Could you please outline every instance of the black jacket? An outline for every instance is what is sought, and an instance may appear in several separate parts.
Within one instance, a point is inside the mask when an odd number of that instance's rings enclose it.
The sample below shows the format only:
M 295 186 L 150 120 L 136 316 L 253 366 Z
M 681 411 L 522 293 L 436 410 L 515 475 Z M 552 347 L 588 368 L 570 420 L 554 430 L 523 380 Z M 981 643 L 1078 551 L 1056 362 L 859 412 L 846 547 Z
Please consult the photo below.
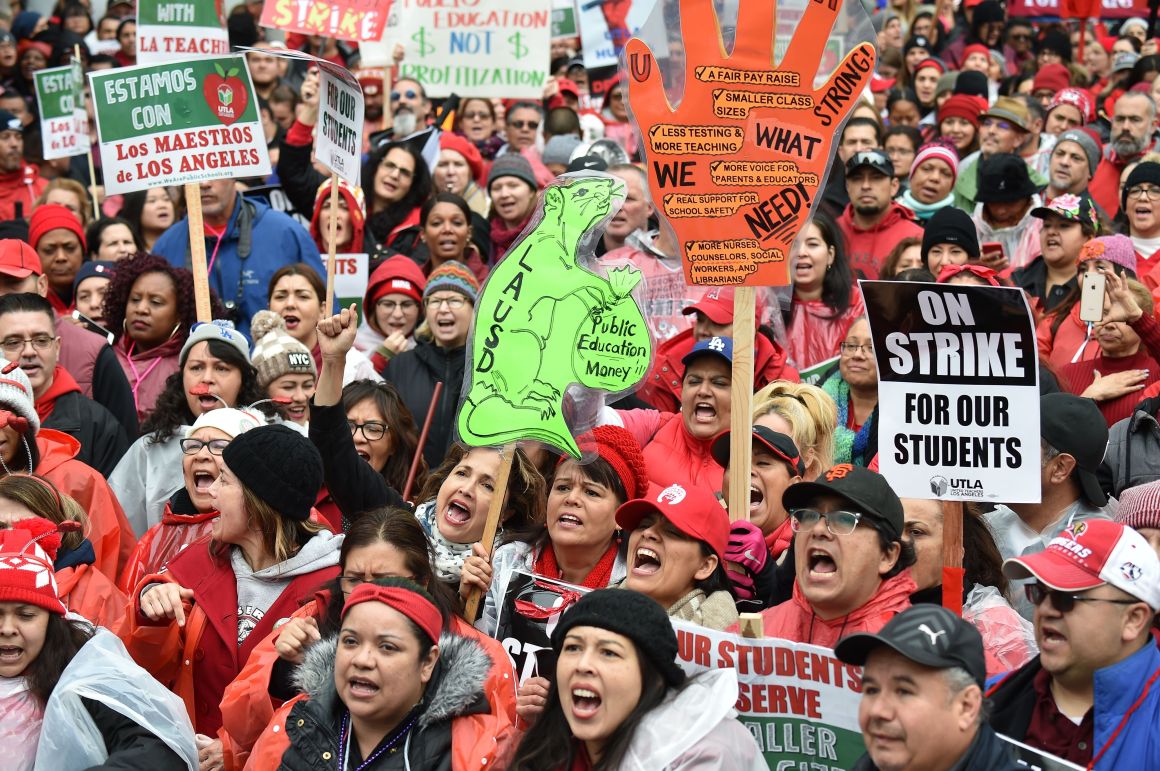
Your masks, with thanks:
M 342 515 L 344 532 L 357 516 L 367 511 L 386 506 L 406 506 L 400 494 L 388 485 L 385 479 L 357 454 L 342 403 L 329 406 L 318 406 L 312 402 L 310 408 L 309 437 L 318 449 L 323 459 L 324 479 L 327 489 Z
M 424 451 L 424 456 L 430 468 L 434 469 L 442 462 L 455 434 L 456 417 L 462 389 L 466 363 L 466 348 L 445 349 L 430 342 L 419 341 L 414 349 L 399 354 L 390 361 L 382 374 L 385 380 L 395 385 L 418 427 L 422 426 L 429 409 L 436 382 L 444 382 L 443 390 L 432 420 Z
M 490 707 L 484 694 L 484 685 L 491 666 L 491 658 L 475 640 L 452 634 L 444 634 L 439 641 L 440 659 L 422 700 L 415 710 L 415 723 L 406 736 L 400 736 L 392 751 L 385 752 L 370 768 L 374 771 L 401 771 L 406 768 L 416 771 L 451 771 L 452 725 L 454 718 L 490 712 Z M 341 764 L 339 749 L 339 732 L 345 708 L 335 691 L 334 674 L 336 638 L 330 638 L 311 647 L 296 675 L 297 685 L 309 698 L 294 705 L 286 721 L 286 733 L 290 743 L 282 758 L 280 771 L 314 771 L 335 767 L 336 759 Z M 351 741 L 348 768 L 356 768 L 363 760 L 356 741 Z M 384 743 L 394 738 L 389 734 Z
M 106 344 L 101 349 L 95 361 L 92 376 L 92 400 L 103 406 L 118 420 L 130 442 L 135 441 L 138 435 L 139 427 L 136 408 L 131 387 L 113 349 Z
M 108 757 L 102 765 L 92 767 L 88 771 L 127 771 L 131 770 L 148 771 L 155 769 L 178 769 L 186 767 L 185 760 L 171 749 L 164 741 L 131 719 L 100 702 L 89 698 L 81 697 L 81 702 L 93 720 L 96 727 L 105 742 Z
M 1036 703 L 1037 695 L 1034 686 L 1034 678 L 1042 668 L 1040 662 L 1039 656 L 1035 656 L 1031 661 L 997 681 L 987 690 L 986 695 L 991 701 L 991 711 L 989 719 L 991 726 L 1001 730 L 1004 735 L 1019 741 L 1024 741 Z
M 1025 767 L 1019 765 L 1014 758 L 1013 746 L 1002 740 L 989 725 L 983 724 L 968 750 L 948 771 L 1022 771 Z M 878 768 L 867 753 L 860 758 L 851 771 L 877 771 Z
M 1101 487 L 1108 495 L 1119 498 L 1123 490 L 1160 479 L 1160 422 L 1156 417 L 1160 409 L 1160 396 L 1141 400 L 1132 415 L 1114 424 L 1110 429 L 1107 447 L 1104 458 L 1096 473 Z
M 58 430 L 75 438 L 80 442 L 81 447 L 76 458 L 108 477 L 112 472 L 130 445 L 123 426 L 111 412 L 101 404 L 86 397 L 77 390 L 57 397 L 51 414 L 42 423 L 43 427 Z

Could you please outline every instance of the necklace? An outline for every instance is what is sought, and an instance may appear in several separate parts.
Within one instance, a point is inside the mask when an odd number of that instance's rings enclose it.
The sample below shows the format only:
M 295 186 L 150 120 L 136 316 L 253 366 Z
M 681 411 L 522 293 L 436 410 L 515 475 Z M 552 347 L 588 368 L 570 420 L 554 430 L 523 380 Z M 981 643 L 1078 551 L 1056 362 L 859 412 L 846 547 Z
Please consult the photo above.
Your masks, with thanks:
M 363 771 L 368 768 L 381 756 L 396 745 L 402 739 L 407 735 L 418 718 L 418 714 L 414 714 L 408 722 L 387 742 L 381 744 L 353 771 Z M 351 733 L 349 709 L 343 715 L 340 734 L 339 749 L 340 764 L 339 771 L 346 771 L 348 767 Z

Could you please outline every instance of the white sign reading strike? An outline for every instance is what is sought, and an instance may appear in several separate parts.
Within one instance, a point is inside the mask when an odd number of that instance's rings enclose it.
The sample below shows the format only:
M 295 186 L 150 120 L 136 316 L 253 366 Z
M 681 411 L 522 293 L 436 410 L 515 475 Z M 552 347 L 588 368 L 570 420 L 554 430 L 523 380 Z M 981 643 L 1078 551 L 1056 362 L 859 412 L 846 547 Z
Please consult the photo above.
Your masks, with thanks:
M 88 117 L 85 109 L 83 72 L 79 62 L 64 66 L 39 70 L 34 73 L 35 86 L 40 112 L 40 119 L 44 158 L 48 160 L 85 154 L 90 148 Z
M 257 101 L 244 57 L 230 56 L 101 71 L 89 73 L 96 118 L 106 193 L 113 194 L 220 178 L 263 177 L 270 174 L 271 167 L 257 107 Z
M 1040 429 L 1037 348 L 1034 327 L 1024 293 L 1014 288 L 898 282 L 861 281 L 878 366 L 879 468 L 900 497 L 1020 503 L 1040 502 Z

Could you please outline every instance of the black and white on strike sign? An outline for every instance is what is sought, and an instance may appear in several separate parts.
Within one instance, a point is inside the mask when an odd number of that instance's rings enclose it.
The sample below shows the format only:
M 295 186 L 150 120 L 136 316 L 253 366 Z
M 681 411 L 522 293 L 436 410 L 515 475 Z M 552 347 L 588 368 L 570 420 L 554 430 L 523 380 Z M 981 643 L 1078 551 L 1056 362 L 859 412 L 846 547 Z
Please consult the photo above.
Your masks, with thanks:
M 862 288 L 873 340 L 879 380 L 879 467 L 900 497 L 955 500 L 986 500 L 1015 503 L 1038 502 L 1040 449 L 1038 357 L 1033 321 L 1023 291 L 1012 288 L 903 282 L 862 281 Z
M 498 609 L 497 626 L 494 635 L 511 657 L 518 683 L 522 684 L 530 677 L 536 676 L 554 679 L 557 657 L 551 646 L 550 637 L 564 611 L 590 589 L 520 571 L 512 571 L 503 590 L 503 603 Z

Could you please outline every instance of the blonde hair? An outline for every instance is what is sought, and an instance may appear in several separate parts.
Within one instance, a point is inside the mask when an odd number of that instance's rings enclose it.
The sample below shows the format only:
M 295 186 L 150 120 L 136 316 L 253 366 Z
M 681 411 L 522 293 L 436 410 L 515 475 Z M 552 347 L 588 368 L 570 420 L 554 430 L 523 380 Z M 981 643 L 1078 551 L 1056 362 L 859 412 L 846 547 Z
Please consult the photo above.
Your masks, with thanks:
M 50 192 L 57 190 L 63 190 L 76 195 L 80 203 L 80 212 L 76 213 L 80 220 L 82 228 L 87 228 L 92 220 L 92 206 L 89 194 L 81 183 L 68 178 L 59 177 L 50 181 L 35 201 L 33 207 L 34 209 L 44 204 Z
M 310 520 L 296 521 L 284 517 L 265 501 L 259 497 L 239 480 L 236 481 L 242 487 L 244 511 L 247 517 L 247 525 L 249 529 L 260 533 L 264 551 L 273 558 L 275 564 L 282 563 L 296 554 L 303 544 L 316 534 L 326 528 Z M 223 558 L 228 552 L 228 544 L 214 540 L 210 545 L 211 554 L 216 558 Z
M 834 436 L 837 420 L 837 408 L 831 397 L 817 386 L 785 381 L 774 381 L 753 395 L 752 420 L 774 413 L 790 424 L 792 438 L 806 464 L 807 470 L 806 479 L 811 480 L 833 464 L 834 448 Z

